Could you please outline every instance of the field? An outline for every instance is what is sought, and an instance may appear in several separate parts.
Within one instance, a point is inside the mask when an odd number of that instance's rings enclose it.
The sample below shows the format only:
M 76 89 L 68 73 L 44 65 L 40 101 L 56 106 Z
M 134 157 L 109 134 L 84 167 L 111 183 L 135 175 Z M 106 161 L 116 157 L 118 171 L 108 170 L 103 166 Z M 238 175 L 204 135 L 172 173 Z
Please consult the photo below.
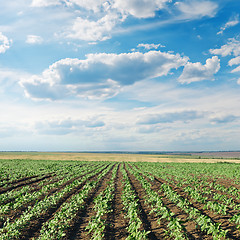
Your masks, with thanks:
M 40 153 L 0 153 L 0 239 L 132 239 L 240 239 L 240 166 L 237 159 L 200 159 L 196 157 L 188 156 L 121 154 L 110 154 Z

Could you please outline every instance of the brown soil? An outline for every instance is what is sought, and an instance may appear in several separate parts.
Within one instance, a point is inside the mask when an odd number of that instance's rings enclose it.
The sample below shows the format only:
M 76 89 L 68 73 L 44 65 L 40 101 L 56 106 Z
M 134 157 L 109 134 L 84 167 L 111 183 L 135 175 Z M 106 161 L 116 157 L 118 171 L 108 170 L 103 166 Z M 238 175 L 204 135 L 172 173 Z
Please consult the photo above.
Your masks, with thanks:
M 117 240 L 122 240 L 126 239 L 128 235 L 127 229 L 127 221 L 125 217 L 124 219 L 123 206 L 121 198 L 121 197 L 123 190 L 122 180 L 123 178 L 122 174 L 120 170 L 120 166 L 118 167 L 117 176 L 115 182 L 115 189 L 113 205 L 113 210 L 110 220 L 109 218 L 110 230 L 109 234 L 107 234 L 106 239 L 112 240 L 119 239 Z

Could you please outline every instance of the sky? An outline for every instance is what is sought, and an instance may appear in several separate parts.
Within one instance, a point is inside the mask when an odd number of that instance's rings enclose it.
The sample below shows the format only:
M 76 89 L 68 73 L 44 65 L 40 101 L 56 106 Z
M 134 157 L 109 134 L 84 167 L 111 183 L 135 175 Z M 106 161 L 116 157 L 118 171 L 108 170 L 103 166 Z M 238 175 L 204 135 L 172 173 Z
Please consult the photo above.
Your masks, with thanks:
M 16 1 L 2 1 L 0 12 L 0 151 L 177 151 L 221 151 L 240 150 L 240 2 L 235 0 L 95 0 L 20 0 Z

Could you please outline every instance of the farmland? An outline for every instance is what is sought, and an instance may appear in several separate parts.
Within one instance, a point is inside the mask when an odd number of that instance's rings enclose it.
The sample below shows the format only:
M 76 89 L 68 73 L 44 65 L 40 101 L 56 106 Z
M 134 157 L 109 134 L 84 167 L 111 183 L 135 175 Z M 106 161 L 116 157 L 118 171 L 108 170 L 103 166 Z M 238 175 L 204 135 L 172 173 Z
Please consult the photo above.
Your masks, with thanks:
M 7 154 L 0 156 L 0 239 L 122 239 L 240 239 L 240 165 L 230 160 L 186 158 L 173 156 L 163 156 L 123 155 L 119 156 L 113 154 L 79 155 L 70 155 L 69 159 L 60 154 L 39 155 L 34 153 L 27 156 L 19 153 L 17 158 L 7 159 Z

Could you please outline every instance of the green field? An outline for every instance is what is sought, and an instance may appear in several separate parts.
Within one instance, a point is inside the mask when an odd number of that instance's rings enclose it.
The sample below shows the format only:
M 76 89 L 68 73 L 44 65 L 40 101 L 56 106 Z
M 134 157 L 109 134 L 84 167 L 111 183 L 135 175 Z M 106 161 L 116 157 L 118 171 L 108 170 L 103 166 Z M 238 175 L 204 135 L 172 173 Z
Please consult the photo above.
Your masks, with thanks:
M 199 159 L 198 157 L 163 155 L 71 153 L 1 153 L 0 160 L 0 239 L 46 239 L 163 239 L 240 239 L 240 164 L 231 162 L 237 159 Z

